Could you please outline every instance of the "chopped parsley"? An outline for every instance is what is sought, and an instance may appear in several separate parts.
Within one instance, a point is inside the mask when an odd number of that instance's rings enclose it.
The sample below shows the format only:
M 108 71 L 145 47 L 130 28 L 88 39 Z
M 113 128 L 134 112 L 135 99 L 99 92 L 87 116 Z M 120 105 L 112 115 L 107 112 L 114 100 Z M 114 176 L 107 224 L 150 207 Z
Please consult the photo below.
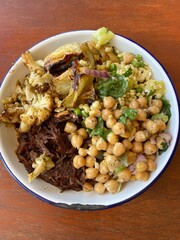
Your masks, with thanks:
M 119 118 L 120 122 L 121 122 L 125 125 L 126 124 L 126 120 L 127 118 L 133 121 L 134 120 L 136 119 L 138 113 L 137 110 L 128 108 L 123 111 L 123 115 Z
M 104 122 L 102 118 L 103 117 L 98 117 L 98 121 L 94 129 L 91 131 L 90 136 L 91 137 L 95 135 L 99 136 L 106 140 L 107 139 L 107 135 L 112 132 L 111 130 L 104 127 Z
M 165 141 L 161 143 L 162 148 L 158 150 L 159 155 L 160 155 L 164 152 L 166 151 L 169 146 L 167 142 Z

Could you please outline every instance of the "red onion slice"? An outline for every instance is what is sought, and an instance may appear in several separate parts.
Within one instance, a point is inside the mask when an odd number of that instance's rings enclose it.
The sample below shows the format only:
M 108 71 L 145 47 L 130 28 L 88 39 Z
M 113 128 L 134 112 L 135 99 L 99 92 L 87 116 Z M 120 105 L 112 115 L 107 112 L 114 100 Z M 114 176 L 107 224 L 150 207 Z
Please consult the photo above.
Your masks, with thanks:
M 83 72 L 87 75 L 89 75 L 94 77 L 103 78 L 109 78 L 110 76 L 110 75 L 107 71 L 101 70 L 96 70 L 85 68 L 84 67 Z
M 130 170 L 131 174 L 135 174 L 136 170 L 135 169 L 137 163 L 140 162 L 146 162 L 147 160 L 143 154 L 138 154 L 135 162 L 130 165 L 129 165 L 128 169 Z
M 143 154 L 138 154 L 136 160 L 135 164 L 138 162 L 146 162 L 147 160 Z
M 170 142 L 172 138 L 171 135 L 170 135 L 166 133 L 162 133 L 158 135 L 162 138 L 168 143 Z
M 128 166 L 129 171 L 133 174 L 135 174 L 135 168 L 134 164 L 132 164 Z
M 152 137 L 149 139 L 152 144 L 156 144 L 156 139 L 153 137 Z

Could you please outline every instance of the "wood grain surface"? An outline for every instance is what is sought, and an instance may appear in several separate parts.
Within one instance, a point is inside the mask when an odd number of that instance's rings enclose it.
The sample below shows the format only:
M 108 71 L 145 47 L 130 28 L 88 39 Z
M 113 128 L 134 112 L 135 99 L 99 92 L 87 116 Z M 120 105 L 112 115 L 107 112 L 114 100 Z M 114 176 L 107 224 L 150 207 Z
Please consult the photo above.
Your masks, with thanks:
M 178 0 L 141 0 L 137 1 L 123 0 L 43 0 L 0 0 L 0 80 L 1 82 L 9 68 L 22 53 L 38 42 L 53 35 L 72 30 L 89 29 L 96 29 L 102 26 L 106 26 L 114 32 L 125 36 L 134 40 L 142 45 L 152 53 L 163 65 L 167 70 L 172 80 L 179 97 L 180 95 L 180 69 L 179 64 L 180 60 L 180 5 Z M 74 210 L 61 209 L 50 205 L 39 200 L 25 191 L 9 174 L 0 160 L 0 240 L 52 240 L 56 239 L 69 240 L 79 240 L 83 239 L 88 240 L 137 240 L 180 240 L 180 191 L 179 187 L 180 183 L 180 149 L 178 145 L 171 163 L 168 168 L 159 180 L 148 190 L 143 194 L 134 200 L 123 205 L 108 210 L 89 212 L 82 212 Z

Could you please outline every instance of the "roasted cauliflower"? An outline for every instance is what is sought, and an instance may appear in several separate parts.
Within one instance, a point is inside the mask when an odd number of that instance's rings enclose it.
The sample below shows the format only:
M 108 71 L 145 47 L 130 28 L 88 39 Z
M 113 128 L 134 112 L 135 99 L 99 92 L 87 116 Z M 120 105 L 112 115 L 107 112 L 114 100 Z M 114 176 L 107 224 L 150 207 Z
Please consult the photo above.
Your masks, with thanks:
M 28 174 L 28 182 L 31 182 L 40 175 L 40 174 L 53 168 L 55 165 L 51 158 L 44 153 L 39 156 L 39 157 L 35 159 L 32 165 L 32 166 L 34 169 L 34 171 L 32 173 Z

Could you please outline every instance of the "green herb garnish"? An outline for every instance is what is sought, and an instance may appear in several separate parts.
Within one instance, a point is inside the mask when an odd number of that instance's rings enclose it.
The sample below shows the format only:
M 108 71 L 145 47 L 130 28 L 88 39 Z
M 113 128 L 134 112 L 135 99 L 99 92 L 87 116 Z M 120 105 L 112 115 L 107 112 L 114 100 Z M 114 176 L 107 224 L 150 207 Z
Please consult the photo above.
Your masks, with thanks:
M 143 88 L 141 87 L 137 87 L 136 90 L 137 93 L 142 93 L 143 92 Z
M 122 164 L 115 169 L 116 174 L 117 174 L 129 166 L 128 157 L 127 151 L 126 153 L 125 153 L 121 156 L 120 156 L 118 160 L 118 161 Z
M 141 55 L 137 54 L 135 57 L 135 58 L 132 62 L 132 64 L 135 68 L 144 67 L 147 65 L 143 62 L 143 59 Z
M 132 74 L 132 69 L 130 67 L 123 75 L 123 76 L 128 77 Z
M 106 140 L 107 139 L 107 135 L 111 132 L 112 132 L 111 130 L 104 127 L 104 122 L 102 118 L 103 117 L 98 117 L 98 121 L 95 127 L 90 134 L 90 138 L 91 137 L 95 135 L 99 136 Z
M 129 165 L 128 159 L 128 155 L 126 151 L 124 154 L 120 156 L 118 160 L 119 160 L 124 167 L 128 167 Z
M 165 141 L 161 143 L 162 148 L 158 150 L 159 155 L 160 155 L 164 152 L 166 151 L 169 146 L 167 142 Z
M 123 114 L 120 118 L 119 121 L 120 119 L 120 123 L 121 122 L 125 125 L 126 124 L 126 120 L 127 118 L 133 121 L 134 120 L 136 119 L 138 113 L 137 110 L 128 108 L 124 110 Z
M 153 120 L 157 120 L 156 119 L 164 121 L 166 123 L 167 123 L 169 119 L 168 116 L 163 113 L 159 113 L 159 114 L 154 115 L 150 118 Z
M 123 96 L 126 92 L 128 88 L 128 82 L 125 78 L 125 76 L 121 75 L 117 75 L 116 78 L 110 78 L 107 80 L 102 81 L 98 81 L 97 85 L 96 86 L 97 93 L 99 97 L 103 99 L 103 98 L 107 96 L 111 96 L 115 98 L 118 98 Z
M 163 106 L 160 113 L 162 113 L 168 117 L 167 123 L 170 119 L 171 117 L 171 106 L 168 100 L 164 99 L 162 99 L 163 103 Z
M 73 111 L 76 116 L 82 116 L 81 109 L 79 108 L 75 108 Z
M 115 170 L 116 175 L 117 174 L 126 168 L 125 166 L 122 165 L 118 166 Z
M 90 115 L 83 109 L 81 112 L 82 117 L 86 118 L 87 117 Z

